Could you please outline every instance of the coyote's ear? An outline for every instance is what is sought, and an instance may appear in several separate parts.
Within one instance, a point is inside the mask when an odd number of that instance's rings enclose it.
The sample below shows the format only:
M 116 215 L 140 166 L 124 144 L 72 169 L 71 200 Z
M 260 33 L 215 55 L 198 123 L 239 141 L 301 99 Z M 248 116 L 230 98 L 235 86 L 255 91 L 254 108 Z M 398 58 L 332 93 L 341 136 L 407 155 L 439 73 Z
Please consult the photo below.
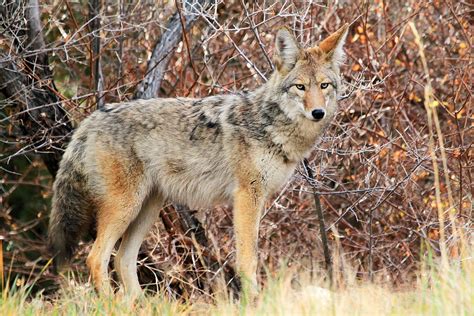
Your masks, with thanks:
M 282 28 L 277 32 L 275 46 L 276 49 L 274 57 L 274 61 L 278 71 L 282 73 L 286 73 L 292 70 L 301 54 L 301 49 L 296 39 L 287 28 Z
M 342 27 L 320 43 L 319 44 L 319 48 L 325 53 L 327 57 L 334 65 L 339 66 L 343 63 L 345 58 L 345 54 L 343 50 L 343 46 L 348 32 L 348 28 L 349 26 L 346 22 Z

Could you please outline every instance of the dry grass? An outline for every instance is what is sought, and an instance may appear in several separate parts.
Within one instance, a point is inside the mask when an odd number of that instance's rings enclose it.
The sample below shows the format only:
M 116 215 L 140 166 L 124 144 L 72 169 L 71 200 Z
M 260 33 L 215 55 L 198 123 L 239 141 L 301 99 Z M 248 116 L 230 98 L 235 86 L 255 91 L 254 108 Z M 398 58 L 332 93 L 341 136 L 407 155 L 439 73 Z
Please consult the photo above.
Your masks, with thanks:
M 80 286 L 71 281 L 69 286 L 63 289 L 56 298 L 45 298 L 40 294 L 31 299 L 27 288 L 19 288 L 3 291 L 0 302 L 0 314 L 5 315 L 42 315 L 53 314 L 82 315 L 86 314 L 103 315 L 253 315 L 474 315 L 474 263 L 471 250 L 470 256 L 461 261 L 449 263 L 447 270 L 430 258 L 426 259 L 421 267 L 417 282 L 411 288 L 394 290 L 381 281 L 372 283 L 359 281 L 352 272 L 347 271 L 343 272 L 341 286 L 332 292 L 326 289 L 323 281 L 310 281 L 308 277 L 287 270 L 270 279 L 255 304 L 249 304 L 243 301 L 238 302 L 231 300 L 225 295 L 217 295 L 213 303 L 196 301 L 192 304 L 169 299 L 164 295 L 146 296 L 134 304 L 122 297 L 98 297 L 90 286 Z

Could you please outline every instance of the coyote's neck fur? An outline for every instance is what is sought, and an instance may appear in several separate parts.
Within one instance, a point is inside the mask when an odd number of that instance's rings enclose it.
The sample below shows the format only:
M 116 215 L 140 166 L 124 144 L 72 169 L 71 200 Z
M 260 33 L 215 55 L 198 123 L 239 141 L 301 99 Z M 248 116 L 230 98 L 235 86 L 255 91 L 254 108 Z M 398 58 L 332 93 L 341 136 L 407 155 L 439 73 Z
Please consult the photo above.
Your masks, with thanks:
M 322 122 L 315 122 L 301 115 L 294 115 L 290 112 L 286 111 L 285 97 L 276 91 L 281 90 L 281 80 L 276 72 L 264 85 L 253 91 L 239 95 L 241 101 L 230 105 L 225 119 L 228 123 L 239 127 L 242 134 L 245 136 L 263 143 L 273 149 L 275 154 L 280 155 L 285 162 L 289 162 L 296 163 L 309 154 L 324 130 L 328 125 L 331 118 L 329 117 Z M 335 113 L 335 109 L 331 109 L 327 114 L 331 116 Z M 228 96 L 234 100 L 236 96 Z

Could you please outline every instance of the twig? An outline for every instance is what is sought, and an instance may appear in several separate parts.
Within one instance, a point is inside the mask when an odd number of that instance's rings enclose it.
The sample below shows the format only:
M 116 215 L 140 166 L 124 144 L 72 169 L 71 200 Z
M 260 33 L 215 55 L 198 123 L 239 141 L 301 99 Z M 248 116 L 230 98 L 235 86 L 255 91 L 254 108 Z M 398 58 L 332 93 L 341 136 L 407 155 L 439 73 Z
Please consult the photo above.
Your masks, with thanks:
M 92 41 L 91 58 L 91 62 L 94 66 L 94 74 L 96 94 L 96 100 L 97 108 L 102 109 L 105 104 L 103 89 L 104 85 L 102 72 L 101 61 L 101 52 L 100 54 L 101 44 L 100 28 L 101 20 L 101 0 L 92 0 L 90 4 L 91 32 L 92 36 Z
M 274 66 L 268 55 L 268 54 L 263 44 L 259 35 L 258 30 L 253 21 L 249 13 L 245 3 L 243 0 L 241 0 L 241 3 L 244 9 L 252 31 L 254 34 L 259 46 L 261 49 L 264 56 L 272 71 L 274 70 Z
M 326 269 L 327 270 L 331 288 L 333 285 L 333 279 L 332 262 L 330 253 L 329 248 L 327 235 L 325 227 L 324 218 L 321 205 L 319 196 L 313 183 L 310 182 L 310 178 L 312 181 L 314 178 L 313 173 L 310 167 L 309 168 L 309 163 L 307 159 L 303 159 L 303 164 L 308 177 L 307 180 L 308 184 L 312 187 L 315 206 L 316 212 L 318 217 L 320 233 L 322 242 Z

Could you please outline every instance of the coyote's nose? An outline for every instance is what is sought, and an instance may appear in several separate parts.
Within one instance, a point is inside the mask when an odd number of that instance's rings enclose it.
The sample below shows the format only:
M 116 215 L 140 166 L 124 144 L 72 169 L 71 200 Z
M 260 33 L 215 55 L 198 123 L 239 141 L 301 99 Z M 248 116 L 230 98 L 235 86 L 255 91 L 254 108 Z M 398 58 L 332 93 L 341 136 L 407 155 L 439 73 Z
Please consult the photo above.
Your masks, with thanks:
M 315 120 L 319 120 L 323 118 L 325 115 L 325 111 L 321 109 L 316 109 L 311 112 L 311 113 L 313 117 Z

